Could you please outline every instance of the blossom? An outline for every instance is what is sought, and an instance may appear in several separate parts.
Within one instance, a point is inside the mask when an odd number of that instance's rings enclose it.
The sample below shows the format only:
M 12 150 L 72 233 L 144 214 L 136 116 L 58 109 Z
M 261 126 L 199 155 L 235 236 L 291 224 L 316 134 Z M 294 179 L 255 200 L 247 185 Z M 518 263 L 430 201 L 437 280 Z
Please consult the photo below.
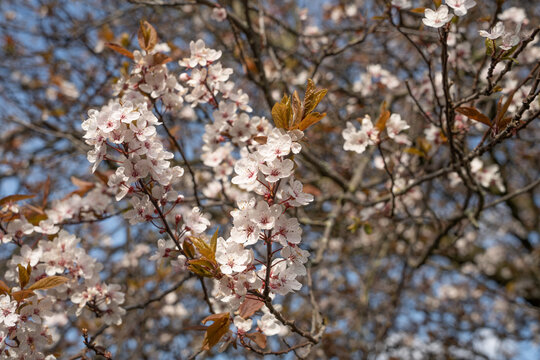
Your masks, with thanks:
M 291 175 L 293 171 L 294 163 L 292 160 L 288 159 L 282 160 L 276 159 L 271 162 L 267 164 L 261 164 L 259 167 L 262 173 L 266 175 L 266 180 L 270 183 L 274 183 L 283 178 L 287 178 Z
M 227 16 L 227 12 L 224 8 L 220 7 L 215 7 L 212 11 L 211 19 L 221 22 L 225 20 Z
M 265 202 L 259 202 L 256 208 L 252 211 L 251 216 L 251 220 L 255 223 L 262 229 L 268 230 L 273 228 L 276 219 L 282 211 L 281 206 L 277 204 L 270 206 Z
M 389 137 L 399 143 L 407 143 L 408 139 L 402 135 L 397 135 L 404 130 L 409 129 L 409 126 L 406 121 L 402 120 L 400 114 L 392 114 L 388 120 L 386 124 L 386 129 Z
M 289 185 L 285 187 L 285 193 L 289 196 L 290 200 L 287 201 L 288 204 L 296 207 L 299 206 L 303 206 L 308 204 L 313 201 L 314 198 L 313 195 L 309 194 L 303 192 L 303 183 L 293 178 L 290 179 Z
M 204 66 L 217 60 L 221 57 L 221 51 L 217 51 L 213 49 L 206 48 L 203 40 L 200 39 L 195 42 L 191 40 L 190 45 L 191 57 L 179 61 L 179 66 L 190 67 L 194 67 L 198 65 Z
M 519 33 L 521 28 L 521 23 L 519 23 L 516 28 L 515 32 L 513 33 L 509 32 L 504 34 L 502 39 L 502 43 L 499 47 L 504 50 L 509 50 L 520 42 L 520 37 Z
M 485 37 L 489 39 L 494 40 L 502 36 L 505 32 L 505 28 L 503 23 L 501 22 L 497 22 L 497 24 L 491 29 L 491 33 L 484 30 L 479 30 L 479 32 L 480 36 Z
M 378 131 L 373 125 L 370 118 L 367 114 L 362 121 L 362 126 L 360 132 L 353 126 L 351 122 L 347 122 L 346 130 L 343 130 L 342 135 L 345 140 L 344 149 L 348 151 L 354 151 L 358 153 L 363 153 L 366 149 L 368 145 L 373 145 L 378 139 Z
M 12 257 L 12 262 L 16 264 L 20 264 L 25 267 L 29 264 L 32 268 L 40 261 L 42 254 L 42 249 L 38 248 L 34 250 L 27 245 L 23 245 L 21 249 L 20 255 L 16 255 Z
M 395 7 L 401 9 L 407 9 L 411 8 L 411 1 L 409 0 L 392 0 L 391 4 Z
M 297 218 L 288 218 L 284 215 L 281 215 L 277 220 L 275 224 L 274 231 L 275 239 L 285 246 L 289 244 L 296 244 L 300 243 L 302 231 L 298 222 Z
M 441 5 L 436 11 L 426 8 L 425 11 L 425 16 L 422 20 L 425 25 L 431 27 L 438 28 L 443 26 L 452 19 L 453 15 L 449 13 L 448 7 L 445 5 Z
M 55 225 L 54 221 L 50 219 L 45 219 L 47 220 L 42 220 L 39 222 L 39 226 L 34 226 L 34 231 L 40 233 L 48 234 L 49 235 L 56 234 L 60 229 L 59 227 Z
M 270 313 L 266 313 L 266 314 L 262 316 L 260 320 L 257 321 L 257 325 L 266 336 L 271 336 L 276 335 L 280 333 L 282 329 L 282 327 L 278 320 L 275 317 L 275 316 Z
M 235 325 L 240 333 L 245 333 L 251 330 L 252 326 L 253 320 L 249 318 L 247 319 L 243 319 L 243 318 L 239 316 L 235 316 L 233 321 Z
M 236 162 L 234 169 L 237 175 L 238 176 L 233 177 L 231 181 L 234 184 L 253 184 L 257 180 L 257 176 L 259 167 L 259 162 L 255 156 L 251 155 L 247 158 L 243 158 Z
M 6 230 L 7 233 L 3 236 L 2 241 L 3 243 L 7 243 L 14 239 L 18 240 L 24 236 L 31 234 L 34 230 L 34 226 L 27 222 L 20 219 L 16 219 L 8 223 Z
M 230 274 L 244 271 L 251 262 L 253 258 L 252 254 L 249 250 L 245 250 L 243 246 L 233 241 L 226 241 L 222 238 L 218 238 L 218 243 L 216 251 L 216 260 L 220 265 L 220 269 L 223 274 L 231 275 Z
M 503 21 L 504 21 L 508 20 L 518 24 L 520 23 L 527 24 L 529 23 L 525 10 L 522 8 L 514 7 L 510 7 L 498 15 L 498 18 Z
M 19 316 L 16 312 L 17 306 L 17 301 L 11 301 L 9 296 L 5 295 L 0 295 L 0 324 L 3 323 L 5 327 L 9 328 L 15 325 L 19 318 Z
M 495 186 L 499 191 L 504 192 L 505 188 L 500 175 L 498 166 L 495 163 L 485 168 L 483 162 L 479 158 L 475 158 L 470 162 L 471 171 L 480 185 L 487 188 L 491 186 Z
M 467 10 L 475 6 L 476 4 L 477 3 L 473 0 L 446 0 L 446 4 L 451 7 L 454 11 L 455 15 L 460 16 L 467 14 Z
M 292 139 L 289 134 L 283 134 L 279 129 L 275 128 L 269 136 L 268 136 L 266 144 L 260 146 L 258 152 L 266 162 L 272 162 L 277 156 L 281 157 L 285 156 L 289 154 L 293 145 Z

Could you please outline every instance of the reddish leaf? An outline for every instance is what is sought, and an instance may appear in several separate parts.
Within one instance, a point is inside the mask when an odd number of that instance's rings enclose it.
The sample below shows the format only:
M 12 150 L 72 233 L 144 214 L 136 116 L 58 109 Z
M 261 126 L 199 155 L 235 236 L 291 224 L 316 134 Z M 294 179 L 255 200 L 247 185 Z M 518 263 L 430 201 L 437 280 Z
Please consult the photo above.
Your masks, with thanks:
M 262 145 L 266 144 L 267 142 L 267 136 L 257 136 L 253 138 L 253 140 Z
M 8 294 L 10 292 L 10 288 L 1 280 L 0 281 L 0 294 Z
M 265 335 L 259 332 L 254 332 L 256 333 L 252 333 L 246 334 L 246 338 L 247 337 L 257 344 L 258 347 L 262 349 L 265 349 L 267 345 L 267 339 Z
M 134 59 L 134 56 L 130 51 L 119 45 L 114 43 L 105 43 L 105 47 L 106 46 L 114 51 L 131 59 Z
M 67 278 L 60 276 L 50 276 L 41 279 L 36 282 L 27 289 L 30 290 L 48 289 L 61 285 L 67 282 L 68 280 Z
M 455 110 L 473 120 L 479 121 L 480 122 L 486 125 L 491 127 L 491 123 L 490 119 L 475 108 L 471 107 L 459 107 Z
M 20 302 L 25 299 L 31 297 L 35 295 L 35 293 L 31 290 L 22 290 L 12 293 L 12 297 L 18 302 Z
M 239 308 L 239 314 L 242 318 L 247 319 L 256 313 L 257 311 L 261 309 L 264 303 L 262 300 L 251 298 L 246 297 L 246 298 Z
M 303 131 L 313 124 L 315 124 L 321 120 L 326 116 L 326 112 L 321 114 L 317 112 L 313 112 L 309 114 L 305 117 L 305 118 L 293 127 L 293 129 L 298 129 Z
M 162 53 L 155 53 L 153 57 L 153 66 L 163 65 L 172 61 L 172 58 Z
M 158 41 L 157 33 L 154 27 L 145 20 L 141 21 L 138 33 L 138 41 L 141 48 L 142 49 L 147 51 L 151 51 L 157 43 Z
M 386 101 L 382 101 L 384 102 L 381 105 L 381 114 L 377 120 L 375 124 L 375 128 L 381 132 L 386 128 L 386 123 L 390 117 L 390 112 L 386 107 Z
M 22 200 L 29 199 L 35 197 L 35 195 L 22 195 L 18 194 L 16 195 L 11 195 L 0 199 L 0 206 L 12 202 L 16 202 Z
M 18 272 L 20 287 L 23 288 L 27 285 L 30 277 L 26 268 L 20 264 L 17 265 L 18 268 Z
M 70 179 L 73 184 L 78 187 L 78 190 L 77 190 L 71 193 L 74 194 L 79 194 L 77 195 L 83 196 L 95 186 L 95 184 L 94 183 L 85 181 L 72 176 Z
M 229 332 L 230 316 L 228 312 L 225 313 L 215 314 L 209 316 L 202 320 L 202 323 L 205 324 L 210 321 L 214 321 L 211 325 L 207 327 L 203 343 L 202 350 L 208 350 L 217 344 L 221 339 L 225 335 Z

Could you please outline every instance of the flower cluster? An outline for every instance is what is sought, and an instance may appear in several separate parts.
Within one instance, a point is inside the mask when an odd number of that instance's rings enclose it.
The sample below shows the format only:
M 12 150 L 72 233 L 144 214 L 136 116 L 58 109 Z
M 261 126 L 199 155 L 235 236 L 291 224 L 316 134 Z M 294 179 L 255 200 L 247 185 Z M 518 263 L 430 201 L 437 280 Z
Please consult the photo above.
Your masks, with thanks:
M 499 45 L 500 48 L 504 50 L 509 50 L 520 42 L 520 37 L 521 23 L 518 23 L 514 32 L 506 32 L 503 22 L 497 22 L 497 24 L 492 28 L 490 32 L 483 30 L 479 30 L 479 35 L 493 41 L 502 37 L 501 43 Z
M 220 279 L 215 295 L 233 309 L 239 306 L 249 291 L 283 295 L 300 289 L 301 285 L 295 278 L 306 273 L 304 265 L 308 257 L 308 252 L 300 248 L 302 230 L 297 219 L 288 215 L 286 209 L 307 205 L 314 199 L 312 195 L 304 193 L 302 183 L 293 177 L 294 162 L 288 156 L 300 152 L 301 147 L 298 141 L 303 135 L 300 130 L 286 131 L 274 128 L 268 136 L 265 144 L 254 146 L 252 152 L 244 152 L 242 158 L 236 162 L 234 169 L 236 174 L 231 181 L 243 189 L 254 192 L 263 198 L 252 197 L 245 201 L 240 201 L 236 210 L 232 211 L 233 225 L 230 235 L 227 239 L 219 238 L 216 259 L 224 276 Z M 254 250 L 259 244 L 264 244 L 269 249 L 273 249 L 274 245 L 279 248 L 271 251 L 272 255 L 279 250 L 281 257 L 268 256 L 264 259 L 257 260 Z
M 119 285 L 109 285 L 101 281 L 99 272 L 102 266 L 79 245 L 80 239 L 63 230 L 51 241 L 43 239 L 33 248 L 23 244 L 18 255 L 13 255 L 7 263 L 9 269 L 4 275 L 4 279 L 10 282 L 19 282 L 23 288 L 22 279 L 27 278 L 26 283 L 36 284 L 41 280 L 60 275 L 64 278 L 63 284 L 53 289 L 47 286 L 43 289 L 49 288 L 46 296 L 16 287 L 11 288 L 10 296 L 3 289 L 0 298 L 0 354 L 4 355 L 5 350 L 13 357 L 23 356 L 30 359 L 54 359 L 53 355 L 46 357 L 41 352 L 53 343 L 49 330 L 45 324 L 49 316 L 53 316 L 53 306 L 55 310 L 64 309 L 69 302 L 75 305 L 73 312 L 79 317 L 84 309 L 91 311 L 106 324 L 121 324 L 125 310 L 119 306 L 125 301 Z M 25 294 L 27 293 L 22 299 L 14 300 L 15 294 Z M 41 289 L 38 285 L 34 291 Z M 21 275 L 21 271 L 25 271 L 25 275 Z
M 469 9 L 475 6 L 476 2 L 473 0 L 446 0 L 446 5 L 442 5 L 435 11 L 431 9 L 425 8 L 425 18 L 422 19 L 423 23 L 427 26 L 438 28 L 443 26 L 447 23 L 452 20 L 453 14 L 449 13 L 448 5 L 453 10 L 455 15 L 459 17 L 466 15 Z
M 347 122 L 346 129 L 343 130 L 342 135 L 345 140 L 344 146 L 344 150 L 356 152 L 360 154 L 364 152 L 368 146 L 375 145 L 380 141 L 380 132 L 378 128 L 374 126 L 369 115 L 366 115 L 362 120 L 361 125 L 361 129 L 357 130 L 351 122 Z M 410 127 L 404 120 L 402 120 L 400 114 L 391 114 L 385 125 L 386 130 L 389 138 L 400 144 L 409 144 L 410 142 L 406 135 L 400 133 Z
M 251 110 L 248 104 L 249 98 L 239 90 L 234 92 L 234 84 L 227 79 L 233 70 L 225 68 L 217 61 L 222 53 L 204 47 L 204 42 L 200 40 L 191 44 L 191 57 L 182 60 L 178 63 L 188 69 L 179 78 L 186 82 L 190 89 L 184 98 L 194 106 L 208 104 L 213 107 L 213 123 L 205 126 L 204 142 L 202 158 L 205 165 L 211 168 L 217 181 L 211 182 L 205 191 L 216 195 L 223 190 L 229 198 L 237 200 L 238 208 L 232 211 L 233 225 L 228 238 L 218 237 L 215 259 L 219 267 L 220 276 L 212 294 L 231 310 L 236 310 L 251 290 L 271 297 L 277 294 L 284 295 L 301 287 L 296 278 L 307 273 L 304 266 L 309 254 L 299 247 L 302 231 L 297 219 L 287 215 L 287 209 L 306 205 L 313 200 L 313 196 L 303 192 L 303 184 L 294 178 L 294 163 L 290 156 L 301 151 L 299 140 L 304 136 L 300 130 L 287 131 L 271 127 L 266 119 L 248 115 Z M 265 335 L 276 335 L 267 318 L 276 319 L 272 314 L 266 314 L 260 321 Z M 239 332 L 247 331 L 249 319 L 235 319 Z M 172 251 L 163 240 L 162 258 Z M 235 159 L 235 147 L 239 149 L 240 159 Z M 253 197 L 249 192 L 253 192 L 261 197 Z M 264 258 L 258 258 L 257 254 L 265 254 Z M 281 257 L 274 256 L 279 250 Z M 263 252 L 259 247 L 265 244 Z M 266 249 L 272 249 L 270 256 Z
M 51 360 L 56 358 L 52 355 L 45 356 L 43 350 L 50 346 L 52 340 L 47 328 L 43 324 L 46 318 L 52 314 L 51 310 L 53 303 L 50 298 L 41 298 L 33 297 L 22 302 L 14 300 L 7 294 L 0 295 L 0 358 L 5 359 L 11 358 L 14 359 L 18 358 L 42 360 Z

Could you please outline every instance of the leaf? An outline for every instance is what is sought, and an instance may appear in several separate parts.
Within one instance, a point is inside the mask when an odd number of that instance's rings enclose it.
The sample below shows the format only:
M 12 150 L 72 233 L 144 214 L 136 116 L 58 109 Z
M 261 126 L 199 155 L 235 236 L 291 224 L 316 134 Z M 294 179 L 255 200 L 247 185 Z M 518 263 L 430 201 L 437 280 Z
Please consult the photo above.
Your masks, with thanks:
M 140 26 L 138 32 L 138 39 L 139 45 L 142 49 L 146 51 L 150 51 L 154 48 L 158 41 L 157 33 L 155 29 L 151 24 L 144 20 L 140 22 Z
M 31 290 L 27 290 L 29 289 L 25 290 L 22 290 L 14 292 L 11 294 L 14 299 L 18 302 L 20 303 L 23 300 L 27 298 L 35 295 L 35 293 Z
M 288 107 L 286 104 L 280 103 L 276 103 L 273 107 L 271 112 L 274 123 L 277 128 L 288 129 L 289 124 Z
M 9 294 L 10 290 L 10 289 L 1 279 L 0 281 L 0 294 Z
M 422 14 L 426 13 L 425 12 L 425 9 L 427 8 L 424 7 L 417 7 L 419 8 L 415 8 L 408 11 L 415 13 Z
M 65 277 L 61 276 L 48 276 L 37 281 L 27 289 L 30 290 L 37 290 L 48 289 L 56 287 L 61 285 L 67 282 L 69 280 Z
M 109 43 L 105 43 L 105 47 L 106 46 L 116 52 L 129 58 L 133 60 L 134 59 L 134 55 L 131 52 L 120 45 L 113 43 L 107 42 Z
M 519 63 L 517 59 L 513 57 L 507 56 L 505 56 L 501 59 L 503 60 L 507 60 L 511 61 L 515 64 L 518 65 Z
M 253 140 L 262 145 L 266 144 L 267 142 L 267 136 L 257 136 L 253 138 Z
M 191 236 L 189 238 L 192 242 L 194 246 L 198 249 L 202 256 L 206 258 L 206 259 L 215 260 L 215 254 L 212 249 L 210 245 L 206 243 L 203 239 Z
M 506 121 L 505 116 L 506 113 L 512 101 L 516 91 L 516 89 L 509 94 L 508 98 L 504 104 L 503 106 L 502 103 L 502 96 L 497 105 L 497 113 L 494 122 L 496 126 L 497 132 L 498 132 L 505 129 L 509 121 Z
M 218 227 L 212 237 L 210 241 L 210 247 L 212 251 L 212 260 L 216 261 L 215 260 L 215 255 L 217 248 L 217 243 L 219 227 Z
M 36 196 L 34 195 L 26 195 L 19 194 L 15 195 L 11 195 L 0 199 L 0 206 L 1 206 L 8 203 L 15 202 L 27 199 L 33 198 Z
M 188 258 L 193 258 L 195 255 L 195 249 L 192 243 L 188 241 L 184 241 L 183 245 L 182 243 L 182 248 L 186 254 Z
M 153 66 L 163 65 L 172 61 L 172 58 L 162 53 L 155 53 L 153 57 Z
M 230 321 L 230 316 L 228 312 L 224 312 L 226 313 L 214 314 L 209 316 L 202 320 L 202 323 L 205 324 L 210 321 L 214 321 L 211 325 L 207 327 L 204 339 L 203 341 L 202 350 L 208 350 L 217 344 L 224 335 L 228 333 L 229 329 Z
M 190 260 L 187 262 L 191 265 L 195 265 L 205 270 L 212 271 L 216 268 L 216 264 L 211 261 L 206 259 L 192 259 L 194 260 Z
M 317 90 L 312 79 L 308 79 L 305 97 L 304 98 L 304 113 L 307 114 L 311 113 L 325 96 L 329 90 L 325 89 L 321 89 Z
M 326 113 L 321 114 L 317 112 L 313 112 L 308 115 L 299 123 L 292 128 L 293 129 L 298 129 L 303 131 L 309 127 L 310 126 L 318 122 L 323 119 L 326 115 Z
M 48 219 L 48 217 L 46 214 L 42 214 L 36 213 L 35 212 L 30 215 L 27 216 L 25 215 L 28 222 L 35 226 L 38 226 L 40 221 Z
M 371 235 L 373 233 L 373 229 L 371 225 L 369 223 L 365 223 L 363 227 L 364 231 L 367 235 Z
M 457 107 L 456 111 L 464 115 L 473 120 L 475 120 L 484 124 L 490 127 L 492 126 L 490 119 L 485 115 L 475 108 L 471 107 Z
M 79 189 L 71 193 L 73 194 L 77 194 L 82 197 L 83 196 L 95 186 L 95 184 L 91 182 L 89 182 L 79 179 L 74 176 L 73 175 L 70 179 L 72 183 Z
M 486 55 L 491 56 L 495 53 L 495 48 L 493 40 L 486 38 L 485 41 L 486 51 Z
M 409 148 L 405 148 L 404 151 L 406 153 L 414 155 L 421 157 L 425 157 L 426 154 L 421 150 L 417 148 L 411 147 L 407 147 Z
M 267 344 L 267 339 L 265 335 L 259 332 L 255 332 L 253 333 L 249 333 L 245 335 L 247 337 L 253 341 L 259 348 L 264 349 L 266 348 Z
M 380 115 L 377 121 L 376 120 L 375 128 L 378 129 L 379 133 L 383 131 L 384 130 L 386 126 L 386 122 L 387 122 L 391 115 L 390 111 L 387 108 L 386 100 L 382 102 L 380 109 Z
M 521 44 L 519 43 L 517 44 L 508 50 L 504 53 L 503 59 L 507 59 L 507 57 L 509 57 L 518 49 Z M 517 60 L 514 58 L 510 58 L 510 60 L 512 60 L 516 62 L 517 64 Z
M 293 121 L 293 125 L 300 122 L 303 118 L 303 113 L 302 103 L 297 92 L 298 91 L 294 91 L 292 97 L 292 101 Z
M 19 274 L 18 273 L 19 278 L 19 282 L 21 289 L 25 287 L 28 284 L 30 276 L 28 273 L 26 268 L 20 264 L 17 265 Z
M 243 319 L 247 319 L 254 315 L 257 311 L 261 309 L 264 304 L 262 300 L 255 298 L 246 297 L 244 301 L 240 306 L 238 309 L 239 313 L 239 314 Z
M 189 270 L 195 274 L 203 277 L 207 277 L 212 278 L 214 277 L 212 273 L 206 269 L 201 267 L 197 265 L 190 265 L 188 266 L 188 270 Z

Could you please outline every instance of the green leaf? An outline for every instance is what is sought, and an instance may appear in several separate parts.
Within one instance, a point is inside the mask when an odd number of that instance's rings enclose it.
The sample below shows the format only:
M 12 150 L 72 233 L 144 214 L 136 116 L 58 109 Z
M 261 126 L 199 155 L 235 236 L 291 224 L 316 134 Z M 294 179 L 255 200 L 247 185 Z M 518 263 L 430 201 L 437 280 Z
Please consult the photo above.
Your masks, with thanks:
M 495 50 L 494 41 L 490 39 L 486 38 L 485 41 L 486 51 L 486 55 L 491 56 L 495 53 Z
M 215 255 L 210 245 L 206 243 L 203 239 L 191 236 L 189 238 L 192 242 L 195 247 L 197 248 L 201 255 L 207 259 L 215 260 Z
M 369 223 L 365 223 L 363 227 L 364 231 L 367 235 L 371 235 L 373 233 L 373 229 L 371 225 Z

